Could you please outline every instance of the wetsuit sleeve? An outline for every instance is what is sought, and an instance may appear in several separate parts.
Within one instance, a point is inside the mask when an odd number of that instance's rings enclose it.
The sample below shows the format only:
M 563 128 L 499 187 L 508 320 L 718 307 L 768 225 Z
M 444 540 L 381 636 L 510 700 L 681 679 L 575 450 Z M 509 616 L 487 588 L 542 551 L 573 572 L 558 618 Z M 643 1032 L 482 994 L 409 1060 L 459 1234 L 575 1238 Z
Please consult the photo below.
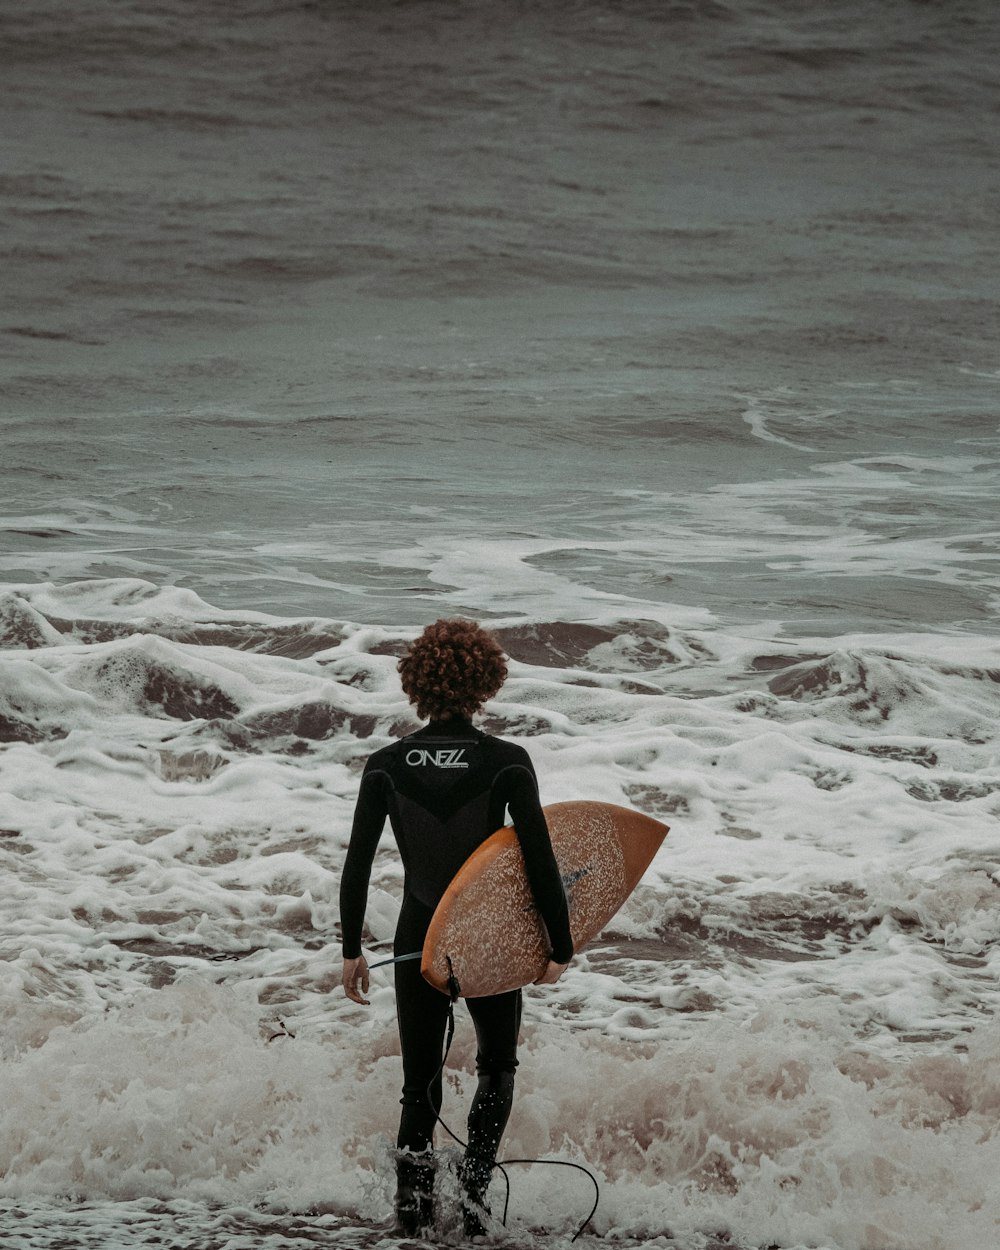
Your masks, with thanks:
M 350 841 L 341 879 L 340 906 L 343 952 L 344 959 L 357 958 L 361 953 L 361 937 L 372 864 L 387 814 L 387 789 L 388 779 L 383 772 L 372 768 L 370 759 L 362 778 L 355 810 Z
M 574 956 L 566 896 L 539 799 L 534 771 L 526 756 L 523 764 L 506 770 L 504 777 L 507 804 L 523 854 L 527 876 L 536 907 L 546 927 L 551 945 L 551 959 L 558 963 L 567 963 Z

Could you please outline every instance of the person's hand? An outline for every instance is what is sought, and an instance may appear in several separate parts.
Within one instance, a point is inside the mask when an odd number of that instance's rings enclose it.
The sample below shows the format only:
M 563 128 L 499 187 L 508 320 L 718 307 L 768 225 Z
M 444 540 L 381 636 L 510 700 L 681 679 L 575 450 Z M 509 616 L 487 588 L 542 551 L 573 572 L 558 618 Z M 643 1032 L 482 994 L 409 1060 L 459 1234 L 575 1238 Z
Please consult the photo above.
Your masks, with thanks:
M 540 977 L 535 980 L 534 984 L 539 985 L 546 985 L 555 984 L 568 967 L 568 963 L 561 964 L 554 962 L 550 959 L 545 970 Z
M 366 960 L 363 955 L 353 959 L 345 959 L 343 965 L 342 982 L 345 994 L 350 1000 L 361 1005 L 370 1005 L 369 1001 L 362 995 L 367 993 L 369 988 L 369 973 Z M 357 986 L 360 979 L 360 992 Z

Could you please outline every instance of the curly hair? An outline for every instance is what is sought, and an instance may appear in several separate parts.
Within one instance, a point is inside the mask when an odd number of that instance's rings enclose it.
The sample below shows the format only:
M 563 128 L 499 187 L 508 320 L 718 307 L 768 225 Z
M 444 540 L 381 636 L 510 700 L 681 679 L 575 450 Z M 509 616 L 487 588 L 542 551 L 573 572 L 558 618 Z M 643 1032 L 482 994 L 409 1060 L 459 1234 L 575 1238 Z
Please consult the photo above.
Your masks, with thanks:
M 440 720 L 453 716 L 469 717 L 500 689 L 507 676 L 506 657 L 496 640 L 476 622 L 459 619 L 441 619 L 426 627 L 397 664 L 404 692 L 422 719 Z

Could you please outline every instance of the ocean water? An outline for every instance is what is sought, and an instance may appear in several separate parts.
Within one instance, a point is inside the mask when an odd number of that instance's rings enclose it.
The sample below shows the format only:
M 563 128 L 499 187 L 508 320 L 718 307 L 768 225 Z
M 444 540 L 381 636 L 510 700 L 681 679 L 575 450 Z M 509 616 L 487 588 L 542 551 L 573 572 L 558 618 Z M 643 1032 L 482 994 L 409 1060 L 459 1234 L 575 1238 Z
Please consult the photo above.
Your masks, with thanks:
M 390 1220 L 399 1066 L 391 976 L 375 972 L 367 1011 L 341 996 L 337 892 L 360 769 L 369 752 L 414 726 L 394 666 L 404 642 L 438 615 L 471 615 L 494 627 L 511 656 L 511 678 L 482 721 L 532 751 L 545 802 L 591 797 L 649 811 L 672 831 L 626 908 L 555 987 L 528 989 L 517 1097 L 503 1152 L 585 1164 L 600 1182 L 601 1204 L 578 1246 L 859 1250 L 964 1250 L 1000 1240 L 1000 716 L 1000 362 L 997 345 L 1000 21 L 987 1 L 628 0 L 341 2 L 334 0 L 24 0 L 0 7 L 0 96 L 7 121 L 0 159 L 0 859 L 0 1242 L 11 1249 L 397 1247 Z M 587 1178 L 563 1169 L 514 1167 L 505 1243 L 526 1250 L 568 1245 L 592 1203 Z M 373 871 L 366 950 L 388 950 L 402 874 L 387 833 Z M 472 1088 L 473 1032 L 460 1010 L 443 1115 L 460 1132 Z M 440 1245 L 460 1245 L 446 1168 Z

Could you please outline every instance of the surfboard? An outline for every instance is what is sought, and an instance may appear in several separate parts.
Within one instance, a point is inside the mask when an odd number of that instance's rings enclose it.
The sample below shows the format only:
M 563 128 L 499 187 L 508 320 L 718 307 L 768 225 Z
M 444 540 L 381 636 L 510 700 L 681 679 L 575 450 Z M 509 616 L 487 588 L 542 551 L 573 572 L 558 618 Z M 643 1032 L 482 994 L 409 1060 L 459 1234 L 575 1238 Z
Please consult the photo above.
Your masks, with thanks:
M 547 967 L 549 945 L 532 899 L 515 830 L 508 825 L 490 836 L 468 859 L 451 882 L 435 910 L 423 946 L 421 970 L 427 982 L 448 994 L 449 974 L 453 971 L 462 997 L 479 997 L 506 992 L 534 982 Z M 574 951 L 578 951 L 607 925 L 635 888 L 668 832 L 668 827 L 648 815 L 598 801 L 570 801 L 543 807 L 553 848 L 567 894 Z

